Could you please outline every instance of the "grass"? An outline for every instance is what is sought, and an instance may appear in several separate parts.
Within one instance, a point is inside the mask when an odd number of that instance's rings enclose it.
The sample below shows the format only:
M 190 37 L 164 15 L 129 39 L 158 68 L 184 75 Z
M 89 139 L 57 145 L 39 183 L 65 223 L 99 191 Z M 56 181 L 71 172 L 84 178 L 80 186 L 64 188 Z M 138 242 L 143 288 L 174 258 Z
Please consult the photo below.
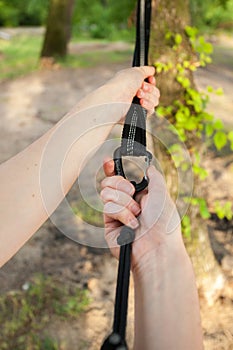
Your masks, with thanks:
M 77 68 L 81 67 L 86 68 L 96 66 L 104 62 L 105 64 L 119 62 L 123 62 L 130 58 L 132 56 L 132 52 L 130 50 L 124 51 L 105 51 L 97 50 L 95 51 L 91 51 L 86 53 L 82 53 L 78 55 L 70 54 L 64 59 L 58 59 L 58 63 L 63 67 L 72 68 Z
M 19 76 L 30 73 L 38 68 L 38 64 L 39 62 L 38 58 L 40 53 L 42 42 L 42 36 L 24 36 L 16 36 L 8 41 L 0 40 L 0 80 L 18 77 Z
M 38 69 L 39 69 L 39 58 L 43 40 L 43 36 L 17 35 L 8 40 L 9 41 L 0 39 L 0 81 L 8 79 L 11 79 L 28 74 Z M 105 51 L 98 50 L 77 54 L 68 54 L 65 59 L 57 59 L 59 66 L 66 68 L 72 68 L 96 66 L 101 63 L 105 62 L 106 64 L 112 62 L 122 62 L 132 57 L 132 50 L 120 51 Z M 103 40 L 92 41 L 94 42 L 103 42 Z M 75 38 L 73 42 L 77 42 L 77 38 Z M 84 42 L 81 38 L 79 42 Z
M 37 274 L 29 284 L 25 285 L 25 290 L 12 291 L 5 294 L 0 297 L 0 321 L 1 325 L 0 340 L 0 350 L 7 350 L 11 349 L 18 350 L 59 350 L 60 348 L 57 340 L 50 337 L 46 330 L 53 317 L 57 317 L 64 321 L 76 319 L 85 309 L 89 303 L 89 299 L 86 290 L 71 289 L 56 281 L 51 278 L 46 277 Z
M 103 227 L 104 225 L 103 218 L 103 214 L 101 210 L 101 208 L 99 211 L 95 209 L 90 206 L 85 202 L 80 200 L 80 201 L 75 202 L 72 206 L 72 211 L 73 209 L 74 214 L 78 215 L 82 220 L 92 225 L 99 227 Z

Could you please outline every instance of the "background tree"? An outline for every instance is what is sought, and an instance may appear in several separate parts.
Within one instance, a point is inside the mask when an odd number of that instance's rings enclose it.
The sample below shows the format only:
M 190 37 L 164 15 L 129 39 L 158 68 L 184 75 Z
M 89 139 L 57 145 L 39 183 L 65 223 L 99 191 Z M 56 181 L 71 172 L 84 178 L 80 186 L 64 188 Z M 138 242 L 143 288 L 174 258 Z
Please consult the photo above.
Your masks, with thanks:
M 68 43 L 70 39 L 71 35 L 71 24 L 72 16 L 74 5 L 74 0 L 50 0 L 49 12 L 47 22 L 46 32 L 42 49 L 41 53 L 41 57 L 62 57 L 66 56 Z
M 195 150 L 201 153 L 200 130 L 196 127 L 199 116 L 196 105 L 204 104 L 197 92 L 191 104 L 191 97 L 187 94 L 196 91 L 192 72 L 192 68 L 199 64 L 198 59 L 195 54 L 190 39 L 190 35 L 194 35 L 191 28 L 187 27 L 190 23 L 190 9 L 188 0 L 178 0 L 174 1 L 166 0 L 153 0 L 152 26 L 150 56 L 151 63 L 157 65 L 157 84 L 161 92 L 161 105 L 165 112 L 165 117 L 167 117 L 171 123 L 177 127 L 181 125 L 182 119 L 185 119 L 185 124 L 179 129 L 182 141 L 184 141 L 191 154 L 195 145 Z M 197 206 L 193 206 L 189 211 L 189 215 L 191 227 L 189 237 L 186 242 L 186 246 L 191 256 L 194 266 L 197 278 L 198 285 L 201 290 L 210 303 L 214 300 L 215 294 L 223 287 L 224 279 L 222 272 L 214 256 L 209 240 L 207 226 L 205 222 L 201 217 L 200 212 L 206 212 L 205 203 L 203 199 Z M 163 169 L 168 180 L 168 184 L 172 184 L 170 190 L 175 197 L 179 188 L 176 187 L 176 170 L 172 165 L 171 159 L 162 146 L 154 139 L 155 152 L 160 161 L 163 165 Z M 195 185 L 193 196 L 197 198 L 203 197 L 203 189 L 200 184 L 198 177 L 195 177 Z M 185 65 L 190 65 L 190 69 L 185 69 Z M 207 43 L 204 49 L 210 49 Z M 154 128 L 158 128 L 158 125 L 153 125 Z M 185 112 L 188 116 L 186 120 Z

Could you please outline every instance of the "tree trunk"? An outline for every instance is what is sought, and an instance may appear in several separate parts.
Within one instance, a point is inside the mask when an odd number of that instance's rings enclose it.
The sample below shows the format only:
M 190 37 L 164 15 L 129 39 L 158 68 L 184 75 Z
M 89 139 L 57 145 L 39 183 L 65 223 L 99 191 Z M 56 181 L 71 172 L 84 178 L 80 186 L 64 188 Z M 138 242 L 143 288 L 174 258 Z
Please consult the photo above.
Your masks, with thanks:
M 190 19 L 188 0 L 178 0 L 174 1 L 166 0 L 152 0 L 152 25 L 151 30 L 152 32 L 150 44 L 150 60 L 152 64 L 158 60 L 164 63 L 172 62 L 173 63 L 177 63 L 179 58 L 181 57 L 183 53 L 189 58 L 193 56 L 193 52 L 188 39 L 184 31 L 185 26 L 189 23 Z M 160 74 L 157 79 L 157 85 L 159 86 L 161 93 L 161 101 L 164 105 L 168 105 L 181 96 L 183 92 L 180 85 L 175 80 L 176 71 L 170 72 Z M 169 32 L 182 35 L 182 45 L 180 45 L 179 57 L 177 56 L 177 52 L 173 50 L 174 42 L 172 38 L 166 40 L 165 35 Z M 191 74 L 189 77 L 194 84 Z M 165 80 L 167 84 L 164 84 Z
M 192 49 L 184 29 L 189 23 L 189 0 L 178 0 L 174 1 L 166 0 L 152 0 L 152 22 L 150 48 L 150 63 L 153 64 L 157 61 L 165 63 L 170 62 L 174 64 L 182 57 L 189 59 L 193 56 Z M 186 240 L 186 247 L 192 260 L 197 280 L 197 284 L 201 293 L 207 300 L 210 305 L 213 302 L 219 291 L 223 288 L 224 278 L 221 270 L 215 258 L 210 244 L 206 222 L 200 216 L 197 209 L 192 207 L 189 214 L 191 219 L 191 240 Z M 158 87 L 161 93 L 160 105 L 166 106 L 170 105 L 176 100 L 181 97 L 184 92 L 175 79 L 176 74 L 176 70 L 172 71 L 168 70 L 170 72 L 158 74 L 156 78 Z M 175 197 L 179 189 L 177 187 L 177 172 L 170 159 L 158 139 L 153 138 L 154 146 L 154 153 L 157 157 L 167 179 L 169 190 Z M 172 48 L 175 43 L 165 37 L 168 32 L 182 35 L 182 43 L 179 47 L 179 53 Z M 200 192 L 199 182 L 195 182 L 194 195 L 198 197 L 197 192 Z M 153 122 L 151 127 L 155 134 L 159 125 Z M 194 85 L 193 77 L 189 76 L 189 77 Z
M 74 4 L 74 0 L 50 0 L 50 4 L 48 17 L 46 31 L 43 45 L 41 53 L 41 57 L 54 57 L 52 58 L 61 57 L 65 57 L 67 53 L 67 48 L 71 35 L 71 22 Z

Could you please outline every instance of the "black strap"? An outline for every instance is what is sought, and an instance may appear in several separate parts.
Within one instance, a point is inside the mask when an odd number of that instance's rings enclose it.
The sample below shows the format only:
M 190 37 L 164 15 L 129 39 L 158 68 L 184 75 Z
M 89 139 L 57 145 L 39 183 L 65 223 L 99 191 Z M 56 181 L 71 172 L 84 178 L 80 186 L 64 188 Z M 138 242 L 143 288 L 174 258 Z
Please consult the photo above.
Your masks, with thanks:
M 135 232 L 129 227 L 123 226 L 117 241 L 120 246 L 120 252 L 116 293 L 114 314 L 113 331 L 107 338 L 102 345 L 101 350 L 128 350 L 127 344 L 125 339 L 126 333 L 128 297 L 131 259 L 131 245 L 135 237 Z M 150 160 L 150 155 L 146 148 L 146 110 L 140 106 L 139 99 L 135 97 L 127 114 L 122 134 L 121 147 L 116 150 L 114 154 L 115 164 L 115 174 L 125 176 L 121 161 L 121 155 L 132 156 L 145 156 Z M 150 29 L 151 5 L 151 0 L 138 0 L 137 9 L 137 17 L 136 40 L 133 62 L 133 66 L 148 65 L 148 60 L 149 41 Z M 139 192 L 142 184 L 142 188 L 145 188 L 143 181 L 139 185 L 135 184 L 136 193 Z
M 145 154 L 146 144 L 146 110 L 140 106 L 139 98 L 134 97 L 131 107 L 126 116 L 126 117 L 122 134 L 122 138 L 121 147 L 122 155 L 135 156 L 142 156 Z M 148 65 L 148 57 L 149 47 L 150 31 L 151 9 L 151 0 L 139 0 L 137 4 L 137 14 L 136 35 L 135 52 L 134 50 L 133 66 L 137 66 Z

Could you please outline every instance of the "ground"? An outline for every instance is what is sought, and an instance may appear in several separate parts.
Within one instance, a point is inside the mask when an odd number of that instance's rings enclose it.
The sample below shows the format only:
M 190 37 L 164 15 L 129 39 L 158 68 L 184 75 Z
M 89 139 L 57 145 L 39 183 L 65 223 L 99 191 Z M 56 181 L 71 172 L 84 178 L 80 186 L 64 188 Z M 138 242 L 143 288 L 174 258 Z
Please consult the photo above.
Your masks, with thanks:
M 108 333 L 111 327 L 117 264 L 107 250 L 90 248 L 78 244 L 67 238 L 48 220 L 35 235 L 0 271 L 0 291 L 4 292 L 14 289 L 20 289 L 37 272 L 56 277 L 65 284 L 74 284 L 83 288 L 88 288 L 92 300 L 87 310 L 78 321 L 65 324 L 58 319 L 53 319 L 47 330 L 50 334 L 58 339 L 62 345 L 60 349 L 87 349 L 91 350 L 98 349 L 104 336 Z M 80 99 L 89 92 L 102 84 L 120 69 L 130 66 L 131 56 L 125 62 L 109 64 L 100 64 L 92 68 L 66 69 L 59 68 L 42 70 L 20 78 L 0 83 L 0 111 L 1 119 L 0 142 L 0 161 L 3 162 L 20 151 L 51 127 L 58 120 Z M 214 251 L 228 281 L 226 287 L 212 307 L 202 301 L 201 306 L 205 345 L 206 350 L 228 350 L 233 349 L 233 319 L 232 315 L 233 303 L 233 229 L 232 222 L 223 223 L 213 217 L 209 222 L 210 236 Z M 197 85 L 201 88 L 210 85 L 217 87 L 222 86 L 225 94 L 221 97 L 217 96 L 212 98 L 209 109 L 214 111 L 217 116 L 223 120 L 227 128 L 232 128 L 233 124 L 233 64 L 233 40 L 223 37 L 215 39 L 216 52 L 214 64 L 210 65 L 208 69 L 200 69 L 196 76 Z M 211 151 L 207 157 L 206 162 L 210 175 L 207 186 L 208 203 L 210 207 L 213 200 L 218 199 L 224 199 L 233 200 L 233 188 L 232 184 L 233 166 L 233 155 L 227 151 L 220 154 Z M 103 44 L 99 48 L 92 45 L 77 45 L 70 48 L 75 52 L 82 50 L 128 50 L 122 42 L 110 46 Z M 133 314 L 132 285 L 130 291 L 131 295 L 128 327 L 129 335 L 129 343 L 132 344 Z M 71 196 L 71 201 L 77 194 L 77 189 L 73 188 Z

